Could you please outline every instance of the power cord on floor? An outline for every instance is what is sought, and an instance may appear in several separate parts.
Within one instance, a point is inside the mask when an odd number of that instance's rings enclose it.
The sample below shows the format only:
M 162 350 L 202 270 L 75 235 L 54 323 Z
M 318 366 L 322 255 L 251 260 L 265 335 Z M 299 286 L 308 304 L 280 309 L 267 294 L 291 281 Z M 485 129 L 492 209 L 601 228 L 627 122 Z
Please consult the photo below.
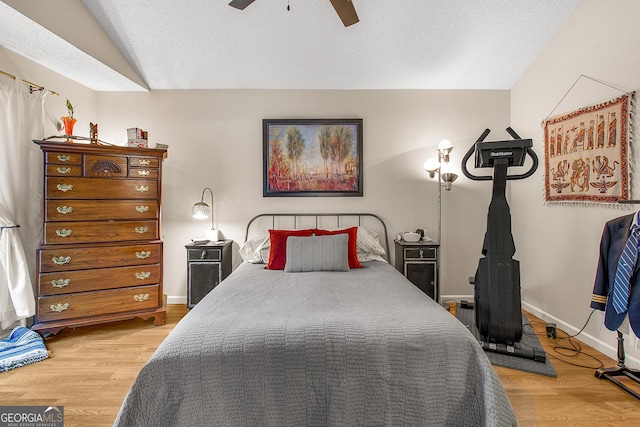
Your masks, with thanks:
M 570 335 L 564 331 L 555 327 L 555 325 L 551 328 L 553 332 L 552 334 L 547 327 L 551 324 L 540 321 L 529 322 L 528 324 L 534 332 L 532 333 L 524 332 L 538 336 L 544 336 L 551 340 L 555 343 L 553 350 L 559 355 L 563 357 L 554 356 L 553 354 L 547 353 L 550 357 L 573 366 L 589 369 L 598 369 L 604 366 L 604 363 L 596 357 L 587 353 L 583 352 L 579 341 L 573 339 L 581 333 L 586 327 L 596 309 L 593 309 L 582 328 L 574 335 Z M 596 361 L 599 366 L 589 366 L 569 361 L 563 358 L 578 358 L 580 355 L 588 357 Z M 535 328 L 540 327 L 544 328 L 544 332 Z M 559 336 L 557 332 L 561 332 L 564 336 Z

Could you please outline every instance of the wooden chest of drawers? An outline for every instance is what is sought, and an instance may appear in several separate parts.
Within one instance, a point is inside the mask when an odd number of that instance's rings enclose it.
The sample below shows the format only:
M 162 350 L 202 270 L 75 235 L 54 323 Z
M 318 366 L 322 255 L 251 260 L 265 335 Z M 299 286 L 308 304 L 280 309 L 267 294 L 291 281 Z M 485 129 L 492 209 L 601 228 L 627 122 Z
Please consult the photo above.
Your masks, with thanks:
M 165 309 L 162 281 L 163 246 L 160 223 L 162 162 L 167 154 L 166 150 L 146 149 L 104 145 L 34 141 L 44 152 L 44 194 L 42 242 L 37 251 L 36 274 L 37 313 L 32 329 L 42 333 L 56 333 L 66 327 L 74 327 L 135 318 L 154 318 L 154 325 L 165 324 Z

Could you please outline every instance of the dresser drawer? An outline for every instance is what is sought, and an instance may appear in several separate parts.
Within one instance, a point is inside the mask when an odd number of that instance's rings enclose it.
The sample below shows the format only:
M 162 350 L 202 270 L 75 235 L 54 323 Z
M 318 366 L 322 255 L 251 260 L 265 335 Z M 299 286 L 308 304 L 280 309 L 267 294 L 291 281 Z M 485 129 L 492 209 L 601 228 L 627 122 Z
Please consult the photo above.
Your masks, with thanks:
M 44 236 L 44 243 L 48 245 L 53 244 L 88 243 L 101 242 L 112 242 L 146 240 L 154 240 L 158 239 L 158 223 L 154 220 L 141 220 L 139 221 L 107 221 L 85 222 L 49 222 L 45 223 Z
M 87 178 L 71 178 L 49 177 L 46 180 L 46 197 L 54 199 L 135 199 L 146 198 L 155 199 L 158 197 L 158 181 L 149 179 Z
M 86 317 L 114 313 L 141 310 L 159 307 L 159 285 L 147 285 L 127 288 L 51 296 L 43 296 L 38 299 L 38 309 L 37 318 L 38 322 Z
M 159 166 L 159 159 L 156 157 L 152 158 L 146 157 L 129 157 L 129 167 L 137 167 L 158 168 Z
M 159 170 L 151 168 L 130 168 L 129 173 L 129 177 L 134 178 L 138 178 L 157 179 L 159 175 Z
M 46 176 L 61 176 L 80 177 L 82 174 L 82 167 L 79 165 L 64 165 L 48 164 L 46 168 Z
M 82 161 L 82 155 L 78 153 L 52 152 L 45 152 L 45 162 L 48 164 L 64 164 L 68 165 L 70 164 L 77 165 L 81 165 Z
M 53 199 L 46 201 L 46 214 L 45 221 L 86 221 L 106 219 L 120 220 L 131 219 L 158 219 L 158 204 L 156 200 L 75 200 Z
M 435 260 L 437 256 L 437 249 L 434 247 L 416 247 L 412 248 L 404 248 L 405 260 L 420 260 L 424 259 Z
M 40 266 L 39 273 L 85 269 L 91 269 L 108 267 L 129 266 L 160 263 L 162 259 L 162 247 L 160 243 L 147 244 L 120 246 L 107 245 L 80 247 L 66 247 L 41 249 L 36 252 Z
M 52 295 L 81 292 L 96 290 L 120 288 L 160 283 L 161 267 L 159 264 L 127 267 L 121 267 L 98 269 L 71 271 L 66 272 L 44 273 L 40 274 L 38 279 L 39 283 L 40 295 Z
M 128 177 L 128 163 L 126 157 L 118 156 L 107 156 L 91 155 L 87 154 L 84 161 L 85 171 L 85 176 L 90 177 Z
M 222 248 L 193 248 L 188 250 L 188 260 L 197 260 L 220 261 L 222 258 Z

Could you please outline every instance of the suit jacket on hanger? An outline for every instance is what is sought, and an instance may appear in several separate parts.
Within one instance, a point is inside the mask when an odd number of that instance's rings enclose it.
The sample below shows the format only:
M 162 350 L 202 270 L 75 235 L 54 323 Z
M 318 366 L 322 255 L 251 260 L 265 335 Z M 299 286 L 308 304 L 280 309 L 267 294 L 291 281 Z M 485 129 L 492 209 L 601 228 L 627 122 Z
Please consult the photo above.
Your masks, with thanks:
M 630 229 L 635 213 L 610 220 L 605 225 L 600 244 L 600 252 L 590 307 L 605 311 L 604 325 L 610 330 L 618 330 L 628 312 L 618 314 L 614 309 L 611 298 L 618 261 L 621 256 L 630 233 Z M 635 268 L 631 279 L 629 304 L 628 308 L 629 322 L 636 336 L 640 337 L 640 273 L 640 259 Z

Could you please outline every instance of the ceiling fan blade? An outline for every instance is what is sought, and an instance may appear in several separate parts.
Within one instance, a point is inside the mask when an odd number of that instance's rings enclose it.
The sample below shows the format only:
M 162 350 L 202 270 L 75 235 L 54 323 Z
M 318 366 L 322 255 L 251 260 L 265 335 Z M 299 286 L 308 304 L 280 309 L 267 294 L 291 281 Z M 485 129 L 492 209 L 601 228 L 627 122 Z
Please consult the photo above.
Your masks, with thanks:
M 231 6 L 238 9 L 243 10 L 248 6 L 256 0 L 231 0 L 229 4 Z
M 330 0 L 330 1 L 343 23 L 345 27 L 347 27 L 356 23 L 360 21 L 359 20 L 355 8 L 351 0 Z

